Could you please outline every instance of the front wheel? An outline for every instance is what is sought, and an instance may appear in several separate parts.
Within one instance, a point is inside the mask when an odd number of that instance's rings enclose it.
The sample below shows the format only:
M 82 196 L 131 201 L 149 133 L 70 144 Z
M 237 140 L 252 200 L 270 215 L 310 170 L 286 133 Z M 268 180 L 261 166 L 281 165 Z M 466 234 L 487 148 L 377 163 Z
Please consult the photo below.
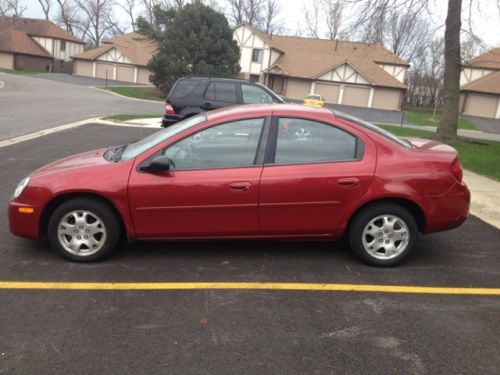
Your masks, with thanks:
M 48 229 L 48 237 L 52 247 L 58 250 L 61 255 L 70 260 L 78 262 L 90 262 L 103 259 L 109 255 L 116 247 L 118 243 L 120 235 L 120 225 L 115 213 L 106 205 L 94 199 L 82 198 L 78 198 L 66 202 L 59 206 L 53 213 L 50 219 Z
M 418 236 L 418 228 L 415 220 L 411 213 L 404 208 L 396 204 L 390 203 L 382 203 L 370 206 L 358 213 L 351 223 L 349 234 L 349 239 L 350 245 L 355 254 L 362 260 L 370 265 L 381 266 L 392 266 L 397 264 L 407 257 L 414 247 Z

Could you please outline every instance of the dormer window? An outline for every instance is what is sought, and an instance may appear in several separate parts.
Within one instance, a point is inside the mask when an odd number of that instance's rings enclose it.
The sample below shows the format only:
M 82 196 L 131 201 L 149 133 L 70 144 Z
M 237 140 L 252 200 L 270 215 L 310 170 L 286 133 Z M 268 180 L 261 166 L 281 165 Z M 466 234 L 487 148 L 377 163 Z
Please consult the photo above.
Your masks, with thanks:
M 252 52 L 252 62 L 261 62 L 262 60 L 263 53 L 262 49 L 258 49 L 254 48 Z

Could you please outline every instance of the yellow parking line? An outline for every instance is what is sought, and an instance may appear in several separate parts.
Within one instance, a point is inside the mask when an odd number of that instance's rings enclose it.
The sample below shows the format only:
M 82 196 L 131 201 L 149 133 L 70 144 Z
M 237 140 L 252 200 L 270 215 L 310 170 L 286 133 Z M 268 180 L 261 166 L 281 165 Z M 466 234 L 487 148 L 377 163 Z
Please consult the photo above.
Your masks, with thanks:
M 201 282 L 154 282 L 140 283 L 118 282 L 34 282 L 4 281 L 0 284 L 0 290 L 106 290 L 208 290 L 272 290 L 295 291 L 330 291 L 363 292 L 395 293 L 410 294 L 436 294 L 459 295 L 487 295 L 500 296 L 500 288 L 468 288 L 411 286 L 377 285 L 339 284 L 299 283 L 263 283 Z

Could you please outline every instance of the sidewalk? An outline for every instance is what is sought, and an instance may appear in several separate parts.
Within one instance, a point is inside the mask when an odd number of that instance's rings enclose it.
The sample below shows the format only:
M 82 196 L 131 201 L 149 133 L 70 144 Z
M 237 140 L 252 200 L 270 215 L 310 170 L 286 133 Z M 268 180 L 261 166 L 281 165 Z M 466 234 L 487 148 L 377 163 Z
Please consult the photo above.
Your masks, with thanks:
M 483 132 L 476 130 L 472 130 L 458 129 L 458 135 L 463 137 L 475 139 L 484 140 L 495 141 L 500 142 L 500 134 L 488 133 Z M 401 125 L 392 123 L 380 123 L 380 122 L 376 124 L 407 128 L 426 131 L 433 132 L 435 133 L 437 128 L 430 126 L 422 126 L 406 124 Z
M 467 170 L 464 170 L 464 180 L 471 192 L 471 202 L 470 213 L 488 223 L 500 229 L 500 182 L 490 179 Z

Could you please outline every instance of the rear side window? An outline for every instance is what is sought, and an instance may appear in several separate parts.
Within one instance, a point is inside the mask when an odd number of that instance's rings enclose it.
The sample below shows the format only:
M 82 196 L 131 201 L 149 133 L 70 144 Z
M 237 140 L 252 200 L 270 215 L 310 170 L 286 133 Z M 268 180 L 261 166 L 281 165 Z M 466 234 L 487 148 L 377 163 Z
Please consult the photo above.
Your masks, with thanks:
M 268 103 L 273 103 L 273 98 L 261 88 L 253 85 L 243 84 L 241 86 L 243 99 L 243 103 L 245 104 Z
M 188 79 L 182 79 L 178 81 L 174 87 L 173 92 L 168 96 L 171 98 L 181 98 L 186 96 L 192 93 L 195 88 L 197 87 L 200 82 L 200 80 Z
M 358 144 L 359 140 L 354 136 L 338 128 L 322 123 L 304 119 L 290 118 L 279 118 L 275 159 L 275 164 L 287 164 L 335 161 L 346 161 L 358 159 Z
M 236 84 L 228 82 L 211 82 L 208 87 L 205 94 L 205 99 L 223 102 L 233 103 L 237 103 L 236 88 Z

